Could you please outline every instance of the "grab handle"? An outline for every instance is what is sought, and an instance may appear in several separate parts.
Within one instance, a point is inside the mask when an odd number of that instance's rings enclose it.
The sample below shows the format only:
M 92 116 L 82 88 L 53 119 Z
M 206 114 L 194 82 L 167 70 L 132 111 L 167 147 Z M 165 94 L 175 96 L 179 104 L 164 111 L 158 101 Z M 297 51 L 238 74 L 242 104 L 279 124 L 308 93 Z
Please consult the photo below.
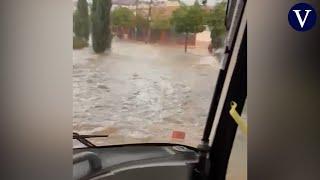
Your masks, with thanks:
M 79 163 L 84 161 L 88 161 L 90 166 L 91 170 L 96 171 L 102 169 L 102 164 L 101 160 L 97 154 L 96 153 L 87 151 L 88 152 L 83 152 L 73 155 L 73 164 Z
M 244 121 L 236 110 L 237 104 L 236 102 L 232 101 L 231 104 L 231 108 L 229 112 L 232 117 L 239 126 L 242 131 L 246 136 L 247 134 L 247 123 Z

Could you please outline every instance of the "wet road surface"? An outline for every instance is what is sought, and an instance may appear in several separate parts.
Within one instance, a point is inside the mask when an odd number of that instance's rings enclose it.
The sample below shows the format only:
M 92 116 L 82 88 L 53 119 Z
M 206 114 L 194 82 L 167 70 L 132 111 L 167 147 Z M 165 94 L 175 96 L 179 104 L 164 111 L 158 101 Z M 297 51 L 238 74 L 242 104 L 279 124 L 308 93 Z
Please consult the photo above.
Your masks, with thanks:
M 184 53 L 182 47 L 172 47 L 129 42 L 114 41 L 111 51 L 101 55 L 97 55 L 92 52 L 91 47 L 73 51 L 73 124 L 74 130 L 83 134 L 109 134 L 110 138 L 97 140 L 97 143 L 108 144 L 115 144 L 145 142 L 172 142 L 171 135 L 173 130 L 183 131 L 187 134 L 185 140 L 180 143 L 196 146 L 200 141 L 206 119 L 218 72 L 218 66 L 213 57 L 208 54 L 191 49 L 189 53 Z
M 203 50 L 190 49 L 189 53 L 185 54 L 182 48 L 136 43 L 115 41 L 111 51 L 102 55 L 97 55 L 92 52 L 91 47 L 73 51 L 73 125 L 74 131 L 84 134 L 109 134 L 110 137 L 92 140 L 97 144 L 104 145 L 130 143 L 166 142 L 172 142 L 195 146 L 199 145 L 218 73 L 217 61 Z M 231 180 L 235 179 L 239 180 L 246 179 L 247 154 L 246 137 L 238 130 L 230 159 L 227 179 Z M 171 135 L 173 130 L 183 131 L 187 134 L 184 141 L 172 140 Z

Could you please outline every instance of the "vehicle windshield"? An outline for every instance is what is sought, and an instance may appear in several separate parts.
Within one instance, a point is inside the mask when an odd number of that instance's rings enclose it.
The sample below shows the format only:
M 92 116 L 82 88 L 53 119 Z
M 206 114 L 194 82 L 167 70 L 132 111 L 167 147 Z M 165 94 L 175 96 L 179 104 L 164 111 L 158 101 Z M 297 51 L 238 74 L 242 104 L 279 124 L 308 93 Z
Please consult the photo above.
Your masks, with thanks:
M 73 24 L 73 131 L 84 135 L 108 135 L 108 137 L 91 138 L 90 141 L 97 145 L 109 145 L 139 143 L 177 143 L 196 147 L 200 142 L 206 122 L 220 67 L 224 46 L 224 41 L 226 32 L 224 23 L 226 2 L 219 0 L 208 0 L 204 5 L 202 1 L 194 0 L 112 0 L 112 4 L 106 0 L 73 0 L 74 7 Z M 74 140 L 75 147 L 79 146 L 79 140 Z

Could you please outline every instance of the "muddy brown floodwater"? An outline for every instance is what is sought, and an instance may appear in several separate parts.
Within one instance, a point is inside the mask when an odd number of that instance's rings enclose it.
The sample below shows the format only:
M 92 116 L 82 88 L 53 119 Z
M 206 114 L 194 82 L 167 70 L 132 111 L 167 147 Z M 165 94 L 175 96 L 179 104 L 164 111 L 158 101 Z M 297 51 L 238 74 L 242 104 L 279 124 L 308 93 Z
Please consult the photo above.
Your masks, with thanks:
M 73 51 L 73 130 L 82 134 L 108 134 L 109 138 L 90 139 L 99 145 L 105 145 L 129 143 L 168 142 L 177 142 L 171 138 L 172 130 L 183 131 L 187 134 L 185 140 L 178 143 L 194 146 L 198 145 L 200 141 L 207 116 L 218 73 L 218 65 L 216 60 L 203 49 L 192 49 L 185 54 L 182 47 L 172 47 L 129 42 L 114 41 L 110 52 L 98 56 L 92 52 L 91 47 Z M 230 159 L 227 177 L 228 180 L 246 180 L 246 150 L 246 137 L 238 131 Z
M 73 51 L 73 125 L 74 131 L 84 134 L 109 134 L 109 138 L 94 140 L 99 144 L 116 144 L 146 142 L 172 142 L 171 135 L 174 130 L 183 131 L 187 134 L 185 140 L 179 143 L 195 146 L 199 144 L 205 123 L 218 72 L 217 61 L 205 50 L 192 49 L 185 54 L 182 47 L 172 47 L 132 42 L 115 41 L 110 52 L 100 55 L 93 54 L 91 47 Z

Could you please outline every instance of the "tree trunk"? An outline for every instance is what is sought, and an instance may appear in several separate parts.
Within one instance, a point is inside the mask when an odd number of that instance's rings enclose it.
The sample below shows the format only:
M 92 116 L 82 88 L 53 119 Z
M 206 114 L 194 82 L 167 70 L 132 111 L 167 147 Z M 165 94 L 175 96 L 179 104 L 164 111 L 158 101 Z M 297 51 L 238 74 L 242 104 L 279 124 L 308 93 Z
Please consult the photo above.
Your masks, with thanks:
M 160 33 L 160 42 L 162 43 L 166 43 L 166 39 L 167 41 L 166 35 L 167 35 L 165 30 L 161 30 Z
M 150 24 L 147 31 L 147 35 L 145 43 L 150 43 L 151 41 L 151 29 Z
M 121 39 L 124 39 L 124 33 L 125 35 L 124 30 L 122 26 L 120 27 L 121 29 Z
M 188 40 L 188 33 L 186 33 L 185 38 L 185 54 L 187 52 Z

